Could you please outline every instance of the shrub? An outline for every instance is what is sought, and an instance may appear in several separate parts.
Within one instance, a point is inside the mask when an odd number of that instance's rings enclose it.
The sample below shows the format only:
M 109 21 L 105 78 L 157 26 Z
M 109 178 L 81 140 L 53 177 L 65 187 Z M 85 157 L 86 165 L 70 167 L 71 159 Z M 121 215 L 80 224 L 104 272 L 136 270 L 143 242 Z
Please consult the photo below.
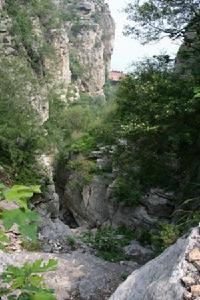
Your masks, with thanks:
M 95 150 L 96 145 L 96 141 L 95 141 L 94 137 L 89 134 L 84 134 L 83 136 L 73 142 L 70 148 L 71 148 L 72 151 L 79 153 L 86 154 L 86 155 L 90 153 L 94 148 Z
M 96 166 L 95 162 L 81 158 L 77 158 L 76 160 L 73 160 L 68 163 L 68 167 L 75 172 L 75 176 L 72 181 L 78 181 L 79 188 L 81 188 L 85 185 L 89 184 L 91 181 L 93 177 L 96 172 Z
M 77 54 L 76 51 L 71 49 L 70 52 L 70 69 L 72 76 L 72 80 L 76 81 L 76 80 L 82 76 L 84 72 L 84 68 L 81 64 Z
M 67 243 L 71 248 L 75 249 L 76 244 L 77 242 L 75 237 L 73 236 L 68 236 L 67 239 Z
M 82 238 L 84 242 L 88 243 L 92 247 L 97 250 L 97 254 L 102 257 L 106 260 L 114 262 L 119 261 L 124 259 L 128 259 L 128 257 L 125 257 L 123 253 L 122 252 L 122 247 L 128 245 L 130 242 L 134 237 L 134 233 L 130 230 L 124 227 L 120 227 L 116 229 L 111 228 L 113 227 L 108 226 L 103 228 L 97 229 L 96 233 L 92 233 L 91 231 L 85 233 Z
M 37 85 L 33 76 L 25 62 L 19 58 L 13 58 L 11 59 L 2 57 L 0 61 L 0 109 L 1 113 L 0 126 L 0 163 L 11 176 L 14 181 L 19 182 L 23 182 L 26 184 L 35 184 L 40 183 L 40 175 L 37 158 L 46 148 L 46 139 L 45 134 L 38 116 L 28 99 L 32 96 L 30 93 L 29 88 L 31 84 L 33 95 L 37 91 Z
M 151 242 L 154 249 L 158 254 L 162 252 L 164 250 L 171 245 L 176 242 L 180 235 L 180 231 L 179 231 L 178 227 L 172 224 L 162 223 L 160 223 L 158 227 L 158 230 L 155 232 L 152 231 L 151 236 Z
M 55 260 L 51 259 L 46 263 L 43 262 L 41 258 L 32 263 L 27 262 L 21 267 L 17 267 L 10 264 L 1 275 L 1 280 L 2 284 L 0 290 L 0 296 L 6 296 L 6 298 L 14 300 L 36 299 L 56 300 L 52 290 L 47 289 L 43 281 L 43 277 L 38 275 L 38 273 L 43 273 L 49 271 L 55 270 L 57 263 Z M 17 224 L 25 246 L 29 243 L 29 250 L 34 244 L 34 250 L 37 243 L 37 227 L 39 218 L 37 214 L 29 210 L 28 205 L 28 200 L 32 197 L 34 193 L 40 193 L 40 186 L 31 186 L 15 185 L 8 189 L 4 184 L 0 183 L 0 201 L 4 200 L 16 203 L 19 208 L 9 210 L 3 209 L 1 212 L 1 217 L 5 230 L 10 230 L 14 224 Z M 0 235 L 0 249 L 4 251 L 10 245 L 10 241 L 5 231 L 1 228 Z M 18 292 L 18 296 L 16 296 L 16 292 Z
M 138 183 L 135 178 L 131 178 L 131 174 L 128 178 L 128 176 L 121 177 L 123 176 L 117 178 L 115 186 L 115 200 L 120 203 L 121 203 L 126 206 L 129 206 L 134 207 L 138 205 L 141 197 L 141 193 L 139 189 Z

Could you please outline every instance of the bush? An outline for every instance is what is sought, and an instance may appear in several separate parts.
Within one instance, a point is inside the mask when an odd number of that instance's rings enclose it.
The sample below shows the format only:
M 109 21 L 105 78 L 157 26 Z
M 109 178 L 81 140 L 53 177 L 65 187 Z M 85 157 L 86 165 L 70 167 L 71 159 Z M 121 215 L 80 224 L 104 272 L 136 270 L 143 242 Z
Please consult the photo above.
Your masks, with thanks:
M 94 149 L 95 149 L 96 145 L 96 140 L 95 142 L 94 136 L 93 138 L 90 134 L 86 134 L 81 137 L 73 142 L 70 148 L 73 152 L 80 153 L 87 155 Z
M 151 243 L 155 251 L 159 254 L 168 247 L 176 242 L 180 235 L 180 231 L 179 231 L 178 227 L 172 224 L 162 223 L 160 223 L 158 227 L 158 230 L 155 232 L 152 231 L 151 236 Z
M 131 178 L 131 174 L 128 178 L 128 176 L 122 177 L 118 177 L 116 181 L 115 188 L 115 200 L 120 203 L 121 203 L 125 206 L 127 206 L 134 207 L 138 205 L 141 197 L 141 193 L 139 189 L 138 183 L 135 178 Z
M 128 259 L 128 257 L 125 257 L 123 253 L 122 252 L 122 247 L 128 245 L 134 237 L 134 233 L 130 230 L 124 227 L 120 227 L 116 229 L 111 228 L 113 227 L 108 226 L 103 228 L 97 229 L 96 233 L 88 232 L 86 232 L 83 236 L 83 241 L 87 243 L 95 249 L 97 250 L 98 255 L 109 261 L 116 262 L 121 260 Z
M 75 184 L 75 188 L 77 188 L 79 185 L 79 188 L 81 188 L 85 185 L 89 184 L 91 181 L 95 173 L 97 168 L 95 162 L 81 158 L 77 158 L 76 160 L 72 160 L 68 162 L 68 165 L 69 169 L 74 171 L 76 176 L 72 179 L 71 185 Z
M 76 80 L 82 76 L 84 72 L 84 68 L 81 64 L 77 54 L 75 51 L 76 50 L 70 50 L 70 69 L 72 76 L 72 80 L 76 81 Z
M 0 109 L 1 113 L 0 126 L 0 163 L 12 178 L 15 182 L 23 182 L 26 184 L 34 184 L 40 182 L 40 173 L 37 161 L 37 157 L 46 150 L 46 137 L 40 121 L 30 102 L 29 98 L 31 97 L 28 87 L 32 84 L 32 92 L 35 93 L 36 82 L 29 69 L 26 65 L 24 61 L 17 58 L 1 58 L 0 63 L 1 68 L 0 69 Z

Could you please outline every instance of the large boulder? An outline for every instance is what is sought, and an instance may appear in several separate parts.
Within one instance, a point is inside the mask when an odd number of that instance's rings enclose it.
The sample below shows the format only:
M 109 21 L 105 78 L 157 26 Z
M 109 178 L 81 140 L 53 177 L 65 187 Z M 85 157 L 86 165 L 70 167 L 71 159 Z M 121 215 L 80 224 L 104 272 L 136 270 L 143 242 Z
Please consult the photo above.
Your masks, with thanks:
M 167 192 L 165 192 L 161 189 L 151 189 L 150 192 L 145 195 L 141 200 L 142 204 L 146 207 L 149 213 L 149 214 L 158 216 L 159 217 L 167 217 L 171 214 L 173 210 L 173 206 L 171 200 L 173 197 L 174 196 L 173 193 Z
M 199 279 L 198 262 L 200 262 L 200 228 L 194 228 L 188 237 L 185 236 L 179 239 L 175 244 L 168 248 L 165 252 L 142 267 L 132 273 L 124 283 L 119 286 L 119 287 L 109 300 L 182 300 L 183 296 L 188 299 L 199 299 L 197 293 L 198 293 Z M 185 276 L 192 278 L 187 286 L 184 282 L 184 285 L 183 283 Z

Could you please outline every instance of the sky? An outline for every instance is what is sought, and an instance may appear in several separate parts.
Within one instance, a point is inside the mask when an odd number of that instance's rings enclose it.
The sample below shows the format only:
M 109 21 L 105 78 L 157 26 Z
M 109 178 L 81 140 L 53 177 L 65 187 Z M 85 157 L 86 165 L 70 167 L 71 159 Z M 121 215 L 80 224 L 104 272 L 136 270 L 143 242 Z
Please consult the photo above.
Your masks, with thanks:
M 142 58 L 160 54 L 165 53 L 169 54 L 174 57 L 179 47 L 179 44 L 168 39 L 164 39 L 160 42 L 152 44 L 142 45 L 136 40 L 130 37 L 125 37 L 123 34 L 123 28 L 125 24 L 127 24 L 126 16 L 121 10 L 125 7 L 128 0 L 106 0 L 110 7 L 111 13 L 115 21 L 116 25 L 116 34 L 114 48 L 111 65 L 112 70 L 129 71 L 132 63 L 142 59 Z

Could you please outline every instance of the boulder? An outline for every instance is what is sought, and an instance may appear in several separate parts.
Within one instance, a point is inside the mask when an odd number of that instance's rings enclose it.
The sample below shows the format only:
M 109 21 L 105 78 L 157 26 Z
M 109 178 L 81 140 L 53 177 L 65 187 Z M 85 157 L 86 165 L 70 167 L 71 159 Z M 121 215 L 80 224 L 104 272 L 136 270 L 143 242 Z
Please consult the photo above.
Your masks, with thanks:
M 159 217 L 167 217 L 172 213 L 173 209 L 172 203 L 170 201 L 173 196 L 173 193 L 166 193 L 162 190 L 158 189 L 151 189 L 149 193 L 144 196 L 141 200 L 142 204 L 146 207 L 149 213 L 149 214 L 158 216 Z
M 123 250 L 124 254 L 129 257 L 133 260 L 137 261 L 138 263 L 143 264 L 148 261 L 152 258 L 153 258 L 153 252 L 150 248 L 144 247 L 137 241 L 135 240 L 133 241 L 132 241 L 130 245 L 124 247 Z
M 68 244 L 68 238 L 73 236 L 73 234 L 69 227 L 70 226 L 65 225 L 61 220 L 57 219 L 53 220 L 46 218 L 42 217 L 41 222 L 39 229 L 39 239 L 41 243 L 41 246 L 44 252 L 57 252 L 55 253 L 62 252 L 67 252 L 71 250 L 70 244 L 69 246 Z
M 114 294 L 108 300 L 179 300 L 183 299 L 183 295 L 187 293 L 186 287 L 183 286 L 182 279 L 185 275 L 195 277 L 198 271 L 191 271 L 190 265 L 191 263 L 187 261 L 188 253 L 195 248 L 200 248 L 200 233 L 199 228 L 194 228 L 188 237 L 185 236 L 181 238 L 158 257 L 149 262 L 139 269 L 133 272 L 123 284 L 121 284 Z M 199 291 L 198 282 L 192 289 L 193 295 L 198 295 Z
M 146 209 L 141 205 L 135 208 L 133 207 L 125 207 L 121 205 L 115 203 L 111 203 L 109 207 L 110 219 L 111 224 L 114 226 L 121 226 L 121 225 L 132 228 L 144 227 L 149 228 L 153 227 L 156 222 L 157 222 L 157 218 L 149 215 Z

